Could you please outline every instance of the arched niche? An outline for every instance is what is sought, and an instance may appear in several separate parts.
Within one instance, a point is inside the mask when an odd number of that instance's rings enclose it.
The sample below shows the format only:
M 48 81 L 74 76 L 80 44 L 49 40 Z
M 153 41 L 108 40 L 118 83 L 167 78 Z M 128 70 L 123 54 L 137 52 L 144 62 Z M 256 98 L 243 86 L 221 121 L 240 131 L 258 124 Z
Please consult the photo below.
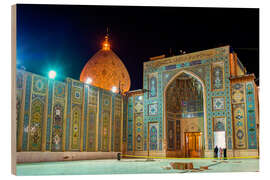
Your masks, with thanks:
M 185 157 L 202 157 L 204 153 L 205 148 L 207 148 L 206 142 L 207 138 L 206 127 L 205 128 L 206 120 L 205 85 L 201 79 L 193 73 L 188 71 L 182 70 L 171 78 L 164 90 L 164 137 L 166 156 Z M 191 153 L 193 146 L 196 152 Z

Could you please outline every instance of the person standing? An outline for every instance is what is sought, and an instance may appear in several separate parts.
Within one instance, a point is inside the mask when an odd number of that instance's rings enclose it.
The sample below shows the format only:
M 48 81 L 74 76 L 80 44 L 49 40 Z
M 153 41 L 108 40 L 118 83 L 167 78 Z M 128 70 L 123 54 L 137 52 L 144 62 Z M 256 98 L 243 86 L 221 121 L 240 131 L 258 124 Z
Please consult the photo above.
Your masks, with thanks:
M 217 158 L 218 156 L 218 148 L 219 147 L 215 146 L 214 151 L 214 157 Z
M 220 147 L 219 151 L 220 155 L 220 159 L 222 159 L 222 155 L 223 149 Z
M 227 159 L 227 150 L 225 146 L 224 151 L 224 159 Z

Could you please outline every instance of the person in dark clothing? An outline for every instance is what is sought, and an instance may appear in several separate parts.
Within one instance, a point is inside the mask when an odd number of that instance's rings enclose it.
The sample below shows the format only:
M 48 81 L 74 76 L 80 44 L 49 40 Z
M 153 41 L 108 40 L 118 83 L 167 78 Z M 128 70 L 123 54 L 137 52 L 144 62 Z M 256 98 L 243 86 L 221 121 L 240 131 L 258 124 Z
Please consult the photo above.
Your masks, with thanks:
M 224 153 L 224 159 L 227 159 L 227 151 L 225 147 L 223 151 L 224 151 L 223 155 Z
M 215 146 L 214 151 L 214 157 L 217 158 L 218 156 L 218 148 L 219 147 Z
M 120 161 L 121 159 L 121 153 L 117 153 L 117 160 Z

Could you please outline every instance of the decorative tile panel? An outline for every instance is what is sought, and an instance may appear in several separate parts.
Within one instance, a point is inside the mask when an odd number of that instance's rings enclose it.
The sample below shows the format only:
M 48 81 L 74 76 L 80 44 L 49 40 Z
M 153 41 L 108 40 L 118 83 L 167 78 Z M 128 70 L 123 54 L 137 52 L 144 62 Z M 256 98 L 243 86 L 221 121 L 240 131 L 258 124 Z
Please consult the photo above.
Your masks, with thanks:
M 158 104 L 156 103 L 152 104 L 149 104 L 148 110 L 148 114 L 151 116 L 157 115 L 158 113 Z
M 133 97 L 129 97 L 128 100 L 128 117 L 127 132 L 127 149 L 128 151 L 132 151 L 133 149 Z
M 138 113 L 143 112 L 143 96 L 141 95 L 137 96 L 135 96 L 134 99 L 135 99 L 134 106 L 134 113 Z
M 224 86 L 224 63 L 222 62 L 215 62 L 217 63 L 212 63 L 211 77 L 212 81 L 212 90 L 223 90 Z
M 83 128 L 82 126 L 83 130 L 83 151 L 86 151 L 87 141 L 87 130 L 88 112 L 87 113 L 88 109 L 88 96 L 89 86 L 90 85 L 86 84 L 84 86 L 84 100 L 83 107 L 84 105 L 83 110 L 84 115 L 83 118 L 84 118 L 83 121 Z
M 123 111 L 122 110 L 122 100 L 121 96 L 117 96 L 115 97 L 114 112 L 114 126 L 113 133 L 114 131 L 113 141 L 114 145 L 113 150 L 115 152 L 120 152 L 121 150 L 121 129 L 122 115 Z
M 65 96 L 65 84 L 59 82 L 55 82 L 54 87 L 54 96 L 61 98 L 64 98 Z
M 170 150 L 174 150 L 175 148 L 175 121 L 173 120 L 169 120 L 168 118 L 167 124 L 168 128 L 167 131 L 168 149 Z
M 82 114 L 81 105 L 75 104 L 73 104 L 72 107 L 72 115 L 70 131 L 70 136 L 71 150 L 75 150 L 79 151 L 80 149 L 81 128 L 81 124 Z
M 225 108 L 225 97 L 212 97 L 213 107 L 213 111 L 224 110 Z
M 213 118 L 214 120 L 214 131 L 225 131 L 225 117 L 215 117 Z
M 143 149 L 143 113 L 136 113 L 135 116 L 135 122 L 134 120 L 135 126 L 134 124 L 135 128 L 135 150 L 138 151 L 142 151 Z
M 101 149 L 103 152 L 107 152 L 109 151 L 110 137 L 110 132 L 111 112 L 111 95 L 105 94 L 104 92 L 102 102 L 102 130 L 101 132 L 102 140 L 101 144 L 102 143 Z
M 148 78 L 149 84 L 149 98 L 157 97 L 158 96 L 157 92 L 158 94 L 158 88 L 157 90 L 158 86 L 158 78 L 156 73 L 151 73 L 153 74 L 150 74 Z
M 62 151 L 63 133 L 64 114 L 64 103 L 60 102 L 55 102 L 55 104 L 53 108 L 53 114 L 52 131 L 52 151 Z
M 70 139 L 70 135 L 71 113 L 71 93 L 72 81 L 69 79 L 67 79 L 67 89 L 68 87 L 67 92 L 67 110 L 66 121 L 66 125 L 65 134 L 66 132 L 65 145 L 66 145 L 65 150 L 69 150 L 70 142 L 69 144 Z
M 34 75 L 33 78 L 33 92 L 37 93 L 44 94 L 46 93 L 47 85 L 47 79 L 44 78 L 39 76 Z
M 163 137 L 163 115 L 165 101 L 163 97 L 165 88 L 172 79 L 176 75 L 182 71 L 191 73 L 202 82 L 204 86 L 205 100 L 206 118 L 207 118 L 205 126 L 207 126 L 206 139 L 207 137 L 206 145 L 207 143 L 206 150 L 211 150 L 213 147 L 213 117 L 220 116 L 226 117 L 226 128 L 228 144 L 232 142 L 231 135 L 232 137 L 231 106 L 231 98 L 224 98 L 224 108 L 221 110 L 213 111 L 212 97 L 222 96 L 225 97 L 230 97 L 230 83 L 229 76 L 230 78 L 229 59 L 228 61 L 229 53 L 229 46 L 207 50 L 184 55 L 165 58 L 161 60 L 151 61 L 144 63 L 144 89 L 149 89 L 148 76 L 154 73 L 158 73 L 158 82 L 163 85 L 158 90 L 158 98 L 152 99 L 145 95 L 144 96 L 144 123 L 149 122 L 158 121 L 160 126 L 160 136 Z M 149 109 L 149 105 L 153 104 L 158 102 L 158 114 L 154 116 L 150 116 Z M 147 150 L 147 143 L 145 140 L 144 146 L 144 150 Z M 199 117 L 204 117 L 204 115 L 200 113 Z M 144 134 L 148 133 L 145 128 Z M 213 68 L 215 73 L 211 73 Z M 162 146 L 162 138 L 160 140 L 161 144 Z M 215 86 L 211 86 L 213 82 Z M 231 146 L 228 146 L 229 149 Z M 215 106 L 218 108 L 222 108 Z
M 234 137 L 235 142 L 234 144 L 235 148 L 240 149 L 246 149 L 246 138 L 245 121 L 245 105 L 243 104 L 236 104 L 234 105 L 233 106 L 233 113 L 234 125 L 235 139 Z
M 42 138 L 42 133 L 43 131 L 42 126 L 44 119 L 44 103 L 45 97 L 43 96 L 32 94 L 31 116 L 29 127 L 29 151 L 41 151 L 42 147 L 41 148 Z
M 256 112 L 255 103 L 255 99 L 254 95 L 255 95 L 254 87 L 252 83 L 253 82 L 247 82 L 246 85 L 246 101 L 247 119 L 248 137 L 248 148 L 251 149 L 255 149 L 257 148 L 257 144 L 256 127 L 256 117 L 255 110 Z
M 53 99 L 53 86 L 55 85 L 53 80 L 49 80 L 48 91 L 48 100 L 47 104 L 48 102 L 47 109 L 47 121 L 46 138 L 46 149 L 47 151 L 51 150 L 51 145 L 53 142 L 51 140 L 51 124 L 53 120 L 52 117 L 53 112 L 52 107 L 53 109 L 52 105 L 53 107 L 52 103 Z
M 244 93 L 245 95 L 244 88 L 244 83 L 234 83 L 236 84 L 232 84 L 232 89 L 231 87 L 232 95 L 232 104 L 244 103 Z
M 92 152 L 96 151 L 96 129 L 97 113 L 97 107 L 95 106 L 88 106 L 88 118 L 89 116 L 88 123 L 88 134 L 87 147 L 88 145 L 87 150 L 88 151 Z
M 129 99 L 124 96 L 123 99 L 123 126 L 122 135 L 123 133 L 122 139 L 123 137 L 122 141 L 125 142 L 126 142 L 127 126 L 127 116 L 128 112 L 127 114 L 128 108 L 128 104 L 127 102 L 128 100 Z
M 149 150 L 152 151 L 156 151 L 158 150 L 159 136 L 159 130 L 158 123 L 149 123 Z
M 77 87 L 73 87 L 72 90 L 72 101 L 73 103 L 77 103 L 81 104 L 82 102 L 83 93 L 82 95 L 82 89 Z
M 22 126 L 22 118 L 21 114 L 23 107 L 22 108 L 23 104 L 22 105 L 23 99 L 24 77 L 23 73 L 19 71 L 19 73 L 17 70 L 16 75 L 16 143 L 17 151 L 21 151 L 21 147 L 18 145 L 20 144 L 19 141 L 21 142 L 20 130 Z

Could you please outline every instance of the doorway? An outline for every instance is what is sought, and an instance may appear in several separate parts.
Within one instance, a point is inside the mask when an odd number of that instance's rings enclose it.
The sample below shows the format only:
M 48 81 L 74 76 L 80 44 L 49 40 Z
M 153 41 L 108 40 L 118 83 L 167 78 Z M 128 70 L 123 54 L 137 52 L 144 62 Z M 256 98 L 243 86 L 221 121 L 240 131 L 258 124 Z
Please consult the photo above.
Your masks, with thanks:
M 226 135 L 225 131 L 214 131 L 214 147 L 223 148 L 223 149 L 226 148 Z
M 201 157 L 202 149 L 202 133 L 200 132 L 185 132 L 185 156 L 188 157 Z
M 186 71 L 182 71 L 172 77 L 168 84 L 165 88 L 164 94 L 165 106 L 164 111 L 165 115 L 164 119 L 165 127 L 164 131 L 166 135 L 165 137 L 166 139 L 166 157 L 203 157 L 205 144 L 204 142 L 205 138 L 204 126 L 205 116 L 205 92 L 204 94 L 205 87 L 202 80 L 197 76 L 191 72 Z

